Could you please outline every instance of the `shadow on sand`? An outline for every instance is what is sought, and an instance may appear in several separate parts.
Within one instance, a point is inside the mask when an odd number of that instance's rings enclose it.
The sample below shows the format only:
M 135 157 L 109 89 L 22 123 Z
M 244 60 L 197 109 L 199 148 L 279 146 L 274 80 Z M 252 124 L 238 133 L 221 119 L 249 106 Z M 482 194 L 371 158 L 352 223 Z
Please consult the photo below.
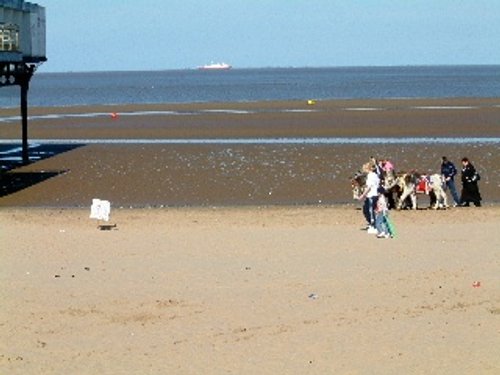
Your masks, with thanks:
M 102 231 L 105 231 L 118 230 L 116 222 L 115 224 L 102 224 L 98 225 L 98 229 Z
M 0 197 L 8 195 L 24 189 L 66 172 L 67 171 L 57 171 L 53 172 L 9 172 L 0 174 Z
M 68 170 L 44 171 L 31 171 L 27 172 L 17 171 L 15 170 L 23 166 L 22 159 L 22 150 L 20 144 L 0 144 L 0 198 L 24 189 L 44 181 L 50 178 L 66 173 Z M 62 153 L 70 151 L 79 147 L 84 146 L 83 144 L 37 144 L 30 145 L 29 152 L 30 165 L 42 160 L 49 158 Z

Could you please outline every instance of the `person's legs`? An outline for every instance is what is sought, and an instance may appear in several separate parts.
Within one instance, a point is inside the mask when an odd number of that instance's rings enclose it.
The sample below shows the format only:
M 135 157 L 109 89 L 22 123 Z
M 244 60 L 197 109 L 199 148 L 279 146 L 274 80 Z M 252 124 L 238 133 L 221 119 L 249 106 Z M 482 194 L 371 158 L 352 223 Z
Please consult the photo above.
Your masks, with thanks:
M 447 181 L 446 184 L 450 191 L 454 201 L 456 205 L 460 204 L 460 199 L 457 192 L 455 184 L 453 179 L 451 179 Z
M 476 181 L 476 183 L 471 183 L 471 199 L 476 207 L 480 207 L 481 205 L 481 195 L 480 195 L 478 186 Z
M 376 203 L 377 196 L 373 198 L 366 198 L 363 207 L 363 213 L 368 224 L 368 229 L 367 227 L 368 234 L 373 234 L 377 233 L 375 226 L 376 225 L 375 220 L 375 214 L 374 210 Z
M 389 234 L 389 233 L 385 219 L 383 213 L 378 213 L 376 214 L 376 218 L 375 225 L 376 223 L 377 234 L 381 235 L 383 234 L 385 235 Z
M 368 198 L 369 202 L 369 213 L 370 225 L 374 227 L 375 225 L 375 209 L 377 202 L 378 197 L 376 196 L 374 197 Z
M 363 214 L 367 223 L 367 225 L 371 225 L 370 222 L 370 205 L 369 198 L 365 198 L 363 205 Z
M 460 200 L 460 205 L 463 206 L 469 206 L 469 201 L 468 197 L 469 195 L 468 193 L 466 184 L 464 183 L 462 188 Z
M 375 226 L 377 230 L 377 233 L 380 234 L 384 232 L 383 223 L 383 214 L 381 213 L 377 213 L 376 216 L 375 222 Z

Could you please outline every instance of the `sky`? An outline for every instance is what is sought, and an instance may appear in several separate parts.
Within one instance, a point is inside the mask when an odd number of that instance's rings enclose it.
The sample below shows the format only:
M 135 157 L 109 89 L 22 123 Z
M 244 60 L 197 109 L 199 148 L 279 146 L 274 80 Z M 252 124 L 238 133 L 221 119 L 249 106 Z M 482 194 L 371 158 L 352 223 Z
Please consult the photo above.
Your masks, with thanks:
M 429 65 L 500 64 L 500 0 L 162 0 L 30 0 L 46 8 L 47 46 L 47 61 L 38 70 L 45 72 L 189 69 L 212 62 L 226 62 L 237 68 Z

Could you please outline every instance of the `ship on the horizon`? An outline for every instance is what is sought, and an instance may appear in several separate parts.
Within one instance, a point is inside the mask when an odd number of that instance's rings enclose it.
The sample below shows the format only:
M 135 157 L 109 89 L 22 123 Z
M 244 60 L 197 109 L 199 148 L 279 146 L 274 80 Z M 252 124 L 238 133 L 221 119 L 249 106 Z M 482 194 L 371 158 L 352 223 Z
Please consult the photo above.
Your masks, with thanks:
M 219 63 L 213 63 L 212 61 L 212 63 L 204 65 L 198 67 L 199 70 L 228 70 L 232 68 L 232 66 L 228 64 L 223 62 Z

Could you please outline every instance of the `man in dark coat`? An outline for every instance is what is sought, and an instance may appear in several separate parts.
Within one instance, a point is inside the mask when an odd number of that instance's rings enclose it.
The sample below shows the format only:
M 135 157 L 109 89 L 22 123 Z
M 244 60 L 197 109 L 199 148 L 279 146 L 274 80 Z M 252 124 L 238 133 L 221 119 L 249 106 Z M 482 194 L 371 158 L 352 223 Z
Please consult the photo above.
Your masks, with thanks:
M 454 202 L 455 207 L 459 205 L 460 201 L 456 188 L 454 180 L 454 176 L 457 174 L 457 170 L 454 164 L 449 160 L 448 160 L 446 156 L 442 156 L 441 173 L 445 181 L 446 186 L 450 191 L 452 195 Z
M 467 158 L 462 158 L 462 173 L 461 178 L 463 187 L 461 197 L 461 202 L 462 206 L 469 206 L 472 201 L 476 207 L 481 207 L 481 197 L 479 192 L 478 185 L 479 175 L 474 167 Z

